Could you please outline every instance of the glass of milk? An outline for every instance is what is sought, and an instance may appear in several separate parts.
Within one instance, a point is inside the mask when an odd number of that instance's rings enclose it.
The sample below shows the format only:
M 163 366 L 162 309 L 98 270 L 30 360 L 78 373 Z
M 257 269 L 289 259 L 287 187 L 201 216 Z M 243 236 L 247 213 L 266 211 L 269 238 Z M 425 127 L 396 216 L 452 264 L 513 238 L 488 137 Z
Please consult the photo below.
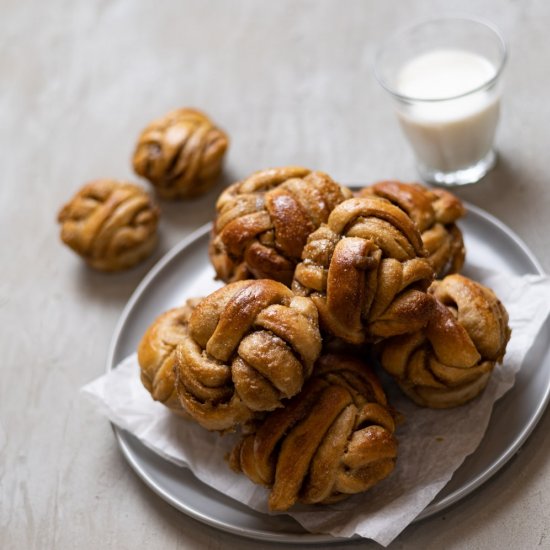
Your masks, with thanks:
M 417 23 L 390 36 L 382 45 L 376 57 L 375 72 L 378 80 L 394 99 L 399 122 L 414 151 L 421 178 L 430 183 L 453 186 L 478 182 L 495 165 L 496 156 L 493 144 L 500 111 L 500 80 L 507 55 L 505 42 L 498 30 L 489 23 L 467 18 L 434 18 Z

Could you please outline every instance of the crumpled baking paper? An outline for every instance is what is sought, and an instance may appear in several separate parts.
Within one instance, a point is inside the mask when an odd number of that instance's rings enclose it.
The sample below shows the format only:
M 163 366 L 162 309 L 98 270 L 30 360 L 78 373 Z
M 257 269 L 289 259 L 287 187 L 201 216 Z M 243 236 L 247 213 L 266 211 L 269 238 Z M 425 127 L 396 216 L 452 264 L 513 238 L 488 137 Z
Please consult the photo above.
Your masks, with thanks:
M 445 485 L 467 456 L 477 448 L 486 430 L 494 402 L 513 386 L 515 377 L 550 311 L 550 278 L 536 275 L 514 276 L 494 273 L 482 268 L 468 269 L 468 275 L 493 289 L 509 311 L 512 334 L 503 365 L 496 368 L 483 395 L 467 405 L 452 410 L 432 410 L 418 407 L 401 394 L 392 383 L 385 385 L 393 406 L 405 416 L 405 422 L 398 428 L 399 454 L 396 468 L 390 476 L 367 492 L 331 506 L 296 506 L 288 513 L 308 531 L 342 537 L 363 536 L 386 546 L 420 514 Z M 172 414 L 162 405 L 153 401 L 140 382 L 137 359 L 134 353 L 113 370 L 81 389 L 112 422 L 136 436 L 145 445 L 169 461 L 190 469 L 203 482 L 256 510 L 267 513 L 267 490 L 230 470 L 224 458 L 238 438 L 235 434 L 220 436 L 205 430 L 191 421 L 182 419 Z

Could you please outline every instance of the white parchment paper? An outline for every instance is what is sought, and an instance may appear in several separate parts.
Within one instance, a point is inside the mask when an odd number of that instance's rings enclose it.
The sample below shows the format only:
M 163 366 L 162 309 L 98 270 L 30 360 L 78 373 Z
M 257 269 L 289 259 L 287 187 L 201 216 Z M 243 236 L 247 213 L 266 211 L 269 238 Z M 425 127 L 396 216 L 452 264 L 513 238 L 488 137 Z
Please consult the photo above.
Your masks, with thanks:
M 397 466 L 391 475 L 368 492 L 331 506 L 297 506 L 289 513 L 309 531 L 347 537 L 358 534 L 386 546 L 423 510 L 445 485 L 466 457 L 477 448 L 486 430 L 494 402 L 513 386 L 516 374 L 550 311 L 550 277 L 531 275 L 520 277 L 493 273 L 481 268 L 469 269 L 469 275 L 494 290 L 509 311 L 512 334 L 503 365 L 496 368 L 484 393 L 470 404 L 451 410 L 433 410 L 417 407 L 395 388 L 386 386 L 393 406 L 405 415 L 405 422 L 398 428 L 399 452 Z M 168 460 L 191 469 L 200 480 L 227 495 L 259 511 L 267 513 L 267 489 L 253 484 L 245 476 L 233 473 L 226 464 L 224 458 L 239 436 L 210 433 L 192 422 L 175 416 L 162 405 L 153 401 L 140 382 L 136 354 L 124 360 L 113 370 L 82 388 L 82 392 L 94 402 L 98 409 L 117 425 L 135 435 L 147 446 Z

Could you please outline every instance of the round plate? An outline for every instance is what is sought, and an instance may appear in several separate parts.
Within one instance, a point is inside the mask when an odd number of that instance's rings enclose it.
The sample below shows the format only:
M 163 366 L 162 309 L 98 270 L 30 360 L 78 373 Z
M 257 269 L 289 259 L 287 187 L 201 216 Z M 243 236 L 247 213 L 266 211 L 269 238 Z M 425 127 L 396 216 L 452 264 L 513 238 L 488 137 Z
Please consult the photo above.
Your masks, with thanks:
M 138 475 L 152 490 L 177 509 L 198 520 L 225 531 L 251 538 L 292 543 L 313 543 L 342 541 L 331 536 L 307 533 L 295 520 L 285 515 L 271 516 L 257 512 L 220 493 L 199 481 L 189 470 L 170 463 L 145 447 L 132 435 L 114 426 L 115 436 L 126 459 Z M 496 404 L 486 433 L 478 449 L 467 458 L 447 485 L 417 519 L 423 519 L 443 510 L 467 495 L 497 472 L 519 449 L 541 417 L 550 395 L 550 355 L 547 345 L 550 333 L 550 323 L 547 321 L 517 376 L 515 386 Z M 206 295 L 221 285 L 213 280 L 214 273 L 209 261 L 207 250 L 211 224 L 197 230 L 162 258 L 139 285 L 126 306 L 114 334 L 108 359 L 107 370 L 114 368 L 122 359 L 134 352 L 146 328 L 159 313 L 180 304 L 189 297 Z M 541 266 L 523 242 L 503 223 L 477 207 L 467 204 L 468 214 L 460 223 L 467 251 L 467 260 L 464 271 L 467 276 L 469 266 L 483 266 L 509 274 L 543 273 Z

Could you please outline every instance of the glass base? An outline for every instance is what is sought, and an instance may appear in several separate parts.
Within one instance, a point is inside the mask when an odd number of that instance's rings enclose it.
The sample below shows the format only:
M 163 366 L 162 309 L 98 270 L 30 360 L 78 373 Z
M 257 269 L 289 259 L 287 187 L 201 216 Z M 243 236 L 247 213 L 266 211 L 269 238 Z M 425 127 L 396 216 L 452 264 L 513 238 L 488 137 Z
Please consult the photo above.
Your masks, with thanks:
M 497 156 L 494 150 L 491 150 L 486 156 L 474 165 L 470 167 L 452 172 L 443 172 L 436 169 L 428 168 L 418 163 L 417 168 L 421 177 L 425 182 L 441 186 L 458 186 L 467 185 L 479 182 L 496 164 Z

